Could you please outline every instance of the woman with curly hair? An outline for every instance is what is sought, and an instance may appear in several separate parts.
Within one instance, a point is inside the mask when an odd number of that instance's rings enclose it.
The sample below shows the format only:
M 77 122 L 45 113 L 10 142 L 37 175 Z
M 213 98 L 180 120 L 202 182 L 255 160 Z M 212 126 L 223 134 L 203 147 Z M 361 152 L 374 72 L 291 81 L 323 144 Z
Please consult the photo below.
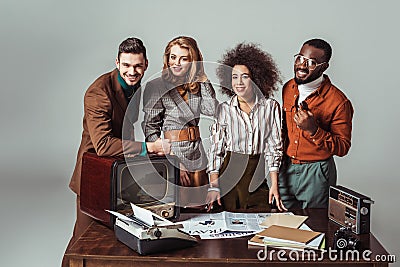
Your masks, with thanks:
M 164 138 L 171 140 L 171 153 L 177 156 L 180 160 L 180 185 L 187 187 L 199 187 L 208 183 L 206 170 L 207 162 L 207 157 L 202 144 L 199 127 L 200 114 L 213 117 L 218 103 L 215 97 L 215 92 L 204 71 L 202 55 L 195 40 L 186 36 L 179 36 L 170 41 L 166 46 L 163 58 L 163 69 L 161 77 L 155 79 L 147 83 L 144 94 L 144 109 L 145 115 L 143 126 L 146 140 L 157 140 L 163 132 Z M 195 199 L 194 189 L 189 193 L 182 193 L 187 190 L 181 189 L 181 201 L 181 205 L 200 204 L 204 199 L 204 191 L 199 195 L 199 199 Z
M 278 210 L 286 210 L 281 201 L 278 189 L 278 172 L 282 158 L 281 122 L 280 109 L 278 102 L 271 98 L 273 92 L 278 90 L 278 85 L 281 81 L 279 71 L 271 56 L 254 44 L 240 43 L 233 49 L 224 54 L 217 71 L 222 93 L 232 97 L 227 101 L 223 102 L 217 107 L 216 120 L 212 127 L 211 140 L 209 155 L 208 171 L 210 175 L 209 182 L 210 182 L 206 201 L 210 211 L 215 200 L 219 205 L 223 204 L 225 210 L 233 211 L 251 208 L 267 210 L 275 197 Z M 268 190 L 267 180 L 268 173 L 270 177 Z M 265 160 L 265 173 L 262 166 Z

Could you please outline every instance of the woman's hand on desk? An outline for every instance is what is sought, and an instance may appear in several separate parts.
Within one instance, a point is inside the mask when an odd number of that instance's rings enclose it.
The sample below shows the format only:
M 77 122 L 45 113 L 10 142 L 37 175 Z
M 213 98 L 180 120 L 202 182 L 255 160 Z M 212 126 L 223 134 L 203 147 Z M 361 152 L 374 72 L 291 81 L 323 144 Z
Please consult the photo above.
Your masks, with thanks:
M 277 184 L 273 184 L 269 190 L 269 204 L 272 204 L 274 200 L 279 211 L 287 211 L 287 209 L 284 205 L 280 197 L 279 191 L 278 190 L 278 186 Z
M 273 201 L 275 201 L 275 203 L 279 211 L 287 211 L 287 208 L 284 206 L 282 201 L 280 197 L 278 185 L 278 172 L 274 171 L 271 171 L 270 174 L 271 182 L 271 186 L 269 189 L 269 204 L 273 204 Z
M 221 207 L 220 192 L 218 191 L 208 191 L 206 199 L 206 202 L 207 206 L 206 207 L 208 213 L 213 207 L 215 200 Z

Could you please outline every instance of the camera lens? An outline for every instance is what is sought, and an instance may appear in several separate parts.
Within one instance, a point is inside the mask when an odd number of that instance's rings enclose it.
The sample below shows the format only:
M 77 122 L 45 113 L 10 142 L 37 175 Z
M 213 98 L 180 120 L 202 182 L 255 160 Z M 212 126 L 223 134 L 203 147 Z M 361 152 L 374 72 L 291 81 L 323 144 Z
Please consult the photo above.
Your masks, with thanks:
M 348 244 L 347 240 L 343 238 L 339 238 L 336 242 L 336 245 L 337 249 L 343 249 L 347 248 Z
M 355 238 L 349 238 L 348 241 L 349 241 L 348 244 L 349 249 L 355 250 L 359 250 L 361 246 L 361 244 L 360 240 L 359 240 Z

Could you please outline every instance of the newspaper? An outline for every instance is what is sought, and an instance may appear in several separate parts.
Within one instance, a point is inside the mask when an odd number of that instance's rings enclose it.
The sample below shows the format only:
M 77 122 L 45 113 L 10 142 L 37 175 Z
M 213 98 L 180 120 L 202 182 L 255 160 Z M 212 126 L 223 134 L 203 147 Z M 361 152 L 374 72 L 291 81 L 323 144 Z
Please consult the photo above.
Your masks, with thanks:
M 224 211 L 219 213 L 213 213 L 201 214 L 185 221 L 180 222 L 184 227 L 183 231 L 191 235 L 197 235 L 202 239 L 209 239 L 232 238 L 251 235 L 264 230 L 259 225 L 269 216 L 271 216 L 271 213 L 237 213 Z

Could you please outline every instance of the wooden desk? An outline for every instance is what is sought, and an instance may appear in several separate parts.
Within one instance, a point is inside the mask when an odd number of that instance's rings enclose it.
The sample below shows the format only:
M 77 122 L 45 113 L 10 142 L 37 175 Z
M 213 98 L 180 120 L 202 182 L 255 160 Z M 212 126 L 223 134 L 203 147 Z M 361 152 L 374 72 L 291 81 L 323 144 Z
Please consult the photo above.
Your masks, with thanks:
M 286 257 L 287 261 L 280 261 L 275 253 L 272 260 L 268 258 L 265 262 L 257 259 L 257 252 L 262 248 L 248 248 L 247 241 L 249 237 L 229 239 L 209 240 L 200 240 L 197 246 L 189 248 L 146 256 L 141 256 L 116 239 L 113 231 L 102 224 L 96 223 L 92 223 L 78 241 L 66 251 L 65 256 L 69 261 L 71 267 L 95 267 L 108 266 L 112 267 L 133 266 L 137 267 L 144 266 L 201 266 L 201 267 L 214 265 L 225 266 L 274 265 L 287 266 L 297 264 L 311 266 L 332 265 L 341 266 L 345 265 L 349 266 L 353 265 L 360 266 L 388 266 L 388 262 L 378 262 L 374 260 L 377 255 L 388 255 L 388 253 L 375 237 L 371 234 L 360 235 L 359 237 L 364 247 L 372 251 L 372 254 L 368 255 L 371 261 L 367 261 L 363 260 L 360 252 L 360 261 L 333 261 L 328 257 L 328 253 L 324 253 L 323 261 L 304 260 L 290 261 L 288 255 L 290 251 L 287 249 Z M 334 233 L 339 227 L 327 219 L 327 209 L 310 209 L 306 210 L 294 211 L 295 214 L 310 216 L 306 222 L 314 231 L 326 232 L 327 244 L 331 246 Z M 190 214 L 181 214 L 180 220 L 190 217 Z

